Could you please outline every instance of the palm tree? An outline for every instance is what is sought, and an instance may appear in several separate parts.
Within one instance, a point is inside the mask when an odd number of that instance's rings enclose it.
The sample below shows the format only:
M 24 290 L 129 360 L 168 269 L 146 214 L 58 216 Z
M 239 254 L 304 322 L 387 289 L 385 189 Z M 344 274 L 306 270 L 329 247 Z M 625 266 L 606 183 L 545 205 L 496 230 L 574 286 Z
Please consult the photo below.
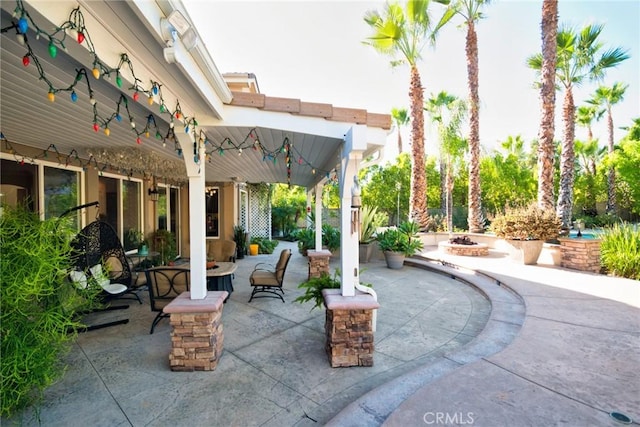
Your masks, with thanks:
M 400 109 L 396 108 L 392 108 L 391 112 L 392 118 L 395 123 L 397 127 L 398 134 L 397 138 L 398 154 L 402 154 L 402 143 L 401 130 L 402 126 L 407 125 L 410 120 L 407 109 L 403 108 Z
M 430 113 L 431 121 L 438 126 L 438 133 L 443 123 L 443 116 L 445 109 L 450 107 L 451 103 L 457 99 L 457 97 L 449 94 L 445 91 L 441 91 L 435 97 L 432 93 L 430 98 L 425 103 L 424 110 Z M 440 160 L 439 164 L 440 168 L 440 209 L 446 213 L 447 205 L 446 164 L 444 153 L 442 146 L 443 141 L 441 137 L 439 153 L 440 155 Z
M 427 209 L 424 137 L 423 89 L 417 64 L 421 57 L 421 51 L 427 42 L 435 43 L 437 31 L 453 17 L 453 11 L 448 7 L 434 27 L 429 12 L 430 0 L 408 0 L 405 10 L 397 3 L 386 3 L 383 16 L 379 11 L 370 11 L 365 14 L 364 20 L 372 28 L 372 35 L 363 42 L 371 46 L 377 51 L 392 58 L 391 65 L 409 64 L 411 74 L 409 91 L 411 118 L 412 167 L 411 174 L 410 209 L 410 218 L 418 223 L 421 229 L 425 229 L 429 223 L 429 217 Z
M 606 149 L 605 147 L 600 148 L 597 139 L 592 139 L 587 141 L 575 140 L 575 151 L 579 166 L 583 172 L 586 186 L 585 191 L 585 200 L 584 213 L 595 216 L 597 214 L 596 203 L 596 192 L 597 164 L 604 156 Z
M 425 105 L 425 109 L 431 113 L 432 120 L 438 124 L 438 132 L 440 140 L 441 170 L 441 177 L 444 176 L 444 202 L 447 221 L 447 227 L 449 232 L 453 232 L 453 193 L 454 183 L 453 179 L 454 171 L 454 166 L 457 160 L 462 157 L 463 152 L 467 146 L 467 141 L 460 134 L 460 128 L 467 114 L 467 106 L 465 102 L 457 97 L 449 94 L 445 91 L 441 91 L 437 96 L 431 96 Z
M 480 9 L 491 0 L 456 0 L 453 6 L 457 14 L 461 15 L 467 28 L 465 46 L 467 65 L 470 112 L 469 129 L 469 181 L 468 198 L 469 202 L 468 219 L 469 232 L 484 232 L 484 223 L 481 200 L 480 165 L 479 101 L 478 80 L 479 69 L 478 62 L 478 55 L 477 34 L 475 28 L 476 22 L 483 17 Z
M 543 0 L 541 25 L 542 31 L 541 80 L 540 88 L 541 110 L 541 118 L 538 136 L 538 187 L 537 198 L 539 207 L 546 210 L 553 210 L 554 202 L 554 165 L 555 151 L 554 136 L 555 128 L 554 124 L 555 116 L 555 81 L 557 57 L 557 46 L 558 0 Z
M 607 112 L 608 142 L 608 153 L 611 154 L 614 152 L 614 133 L 612 113 L 612 106 L 623 100 L 625 92 L 629 85 L 617 82 L 612 87 L 600 86 L 596 91 L 592 100 L 586 101 L 595 106 L 600 106 L 605 108 Z M 610 214 L 616 214 L 616 208 L 615 175 L 615 170 L 613 166 L 609 166 L 607 187 L 608 189 L 607 206 L 606 211 Z
M 589 142 L 593 140 L 592 124 L 594 120 L 599 121 L 606 110 L 597 108 L 597 106 L 593 105 L 584 105 L 579 107 L 576 112 L 576 124 L 586 128 L 587 130 L 587 141 Z
M 568 28 L 564 28 L 559 31 L 557 37 L 557 53 L 556 80 L 564 87 L 563 116 L 563 123 L 564 127 L 561 156 L 560 173 L 560 187 L 556 210 L 562 221 L 563 228 L 568 231 L 572 214 L 575 154 L 574 149 L 575 123 L 575 106 L 573 98 L 573 87 L 579 85 L 586 79 L 597 80 L 602 78 L 607 69 L 616 66 L 628 58 L 627 52 L 620 48 L 609 49 L 600 54 L 603 45 L 597 40 L 604 27 L 603 25 L 588 25 L 578 32 Z M 541 53 L 528 58 L 528 65 L 535 70 L 541 70 L 543 61 Z
M 501 142 L 501 147 L 506 151 L 507 155 L 511 155 L 521 161 L 525 161 L 526 155 L 524 148 L 525 142 L 520 135 L 515 136 L 509 135 L 505 141 Z

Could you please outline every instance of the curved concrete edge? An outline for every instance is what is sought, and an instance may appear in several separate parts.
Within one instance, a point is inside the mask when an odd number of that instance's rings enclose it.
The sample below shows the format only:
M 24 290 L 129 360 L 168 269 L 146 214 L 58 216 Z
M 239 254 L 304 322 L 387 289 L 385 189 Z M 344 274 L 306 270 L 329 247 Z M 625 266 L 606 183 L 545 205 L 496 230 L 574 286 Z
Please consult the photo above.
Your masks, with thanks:
M 524 322 L 526 309 L 523 298 L 506 284 L 486 274 L 466 269 L 454 264 L 422 257 L 416 257 L 405 260 L 405 265 L 447 275 L 477 289 L 488 299 L 491 305 L 491 313 L 484 329 L 469 343 L 453 352 L 444 355 L 437 360 L 398 377 L 372 390 L 347 406 L 329 421 L 326 426 L 346 427 L 379 426 L 407 399 L 423 387 L 453 372 L 461 367 L 503 350 L 515 339 Z

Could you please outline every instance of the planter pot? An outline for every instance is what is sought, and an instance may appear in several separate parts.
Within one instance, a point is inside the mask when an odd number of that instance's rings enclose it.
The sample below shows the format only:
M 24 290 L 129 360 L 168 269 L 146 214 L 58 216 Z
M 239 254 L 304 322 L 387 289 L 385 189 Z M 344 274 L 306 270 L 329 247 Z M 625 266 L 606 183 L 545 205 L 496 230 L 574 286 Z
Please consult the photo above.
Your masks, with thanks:
M 258 255 L 259 251 L 259 245 L 257 244 L 250 244 L 249 247 L 251 256 L 255 256 Z
M 393 269 L 401 269 L 403 266 L 405 255 L 401 252 L 384 251 L 384 255 L 386 263 L 388 268 Z
M 359 257 L 360 263 L 367 263 L 370 261 L 372 253 L 373 253 L 374 243 L 360 243 L 359 246 Z
M 533 265 L 537 264 L 538 257 L 540 256 L 544 242 L 543 240 L 507 240 L 512 247 L 511 254 L 511 258 L 516 262 L 526 265 Z
M 237 259 L 243 259 L 245 255 L 245 251 L 244 248 L 240 249 L 239 247 L 237 250 L 236 260 Z

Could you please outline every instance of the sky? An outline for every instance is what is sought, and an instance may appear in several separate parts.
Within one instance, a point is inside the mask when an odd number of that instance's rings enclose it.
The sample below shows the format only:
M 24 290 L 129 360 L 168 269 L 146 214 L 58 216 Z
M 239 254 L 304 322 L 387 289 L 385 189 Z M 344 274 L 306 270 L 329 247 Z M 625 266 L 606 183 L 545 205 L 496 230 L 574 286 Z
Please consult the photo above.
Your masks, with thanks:
M 256 74 L 260 92 L 268 96 L 297 98 L 307 102 L 329 103 L 339 107 L 362 108 L 375 113 L 389 113 L 393 107 L 409 109 L 409 67 L 391 68 L 388 57 L 363 44 L 370 31 L 363 18 L 367 10 L 383 11 L 384 1 L 293 1 L 221 1 L 183 0 L 203 42 L 220 72 L 243 72 Z M 477 25 L 479 55 L 480 137 L 483 148 L 489 152 L 509 136 L 521 135 L 527 143 L 537 137 L 540 118 L 539 91 L 532 87 L 537 74 L 526 66 L 526 57 L 541 51 L 540 19 L 542 0 L 493 1 L 484 8 L 484 18 Z M 591 23 L 604 24 L 604 29 L 599 38 L 604 48 L 623 47 L 631 57 L 616 68 L 609 70 L 602 82 L 587 82 L 573 91 L 576 106 L 583 105 L 601 83 L 608 86 L 618 81 L 629 84 L 624 101 L 613 108 L 616 142 L 626 133 L 617 127 L 630 125 L 632 118 L 640 117 L 640 0 L 608 1 L 582 0 L 559 0 L 559 24 L 579 28 Z M 443 90 L 460 97 L 467 97 L 465 38 L 466 29 L 458 16 L 441 31 L 435 46 L 424 47 L 419 67 L 426 98 Z M 563 93 L 557 93 L 555 139 L 562 139 L 561 112 Z M 594 136 L 605 146 L 607 139 L 606 121 L 602 120 L 593 126 Z M 428 153 L 435 153 L 437 144 L 434 129 L 427 129 L 426 146 Z M 395 131 L 389 137 L 385 158 L 393 158 L 397 153 Z M 576 138 L 586 139 L 586 129 L 576 126 Z M 442 8 L 435 2 L 431 8 L 434 17 L 439 18 Z M 406 145 L 409 140 L 409 128 L 401 132 Z

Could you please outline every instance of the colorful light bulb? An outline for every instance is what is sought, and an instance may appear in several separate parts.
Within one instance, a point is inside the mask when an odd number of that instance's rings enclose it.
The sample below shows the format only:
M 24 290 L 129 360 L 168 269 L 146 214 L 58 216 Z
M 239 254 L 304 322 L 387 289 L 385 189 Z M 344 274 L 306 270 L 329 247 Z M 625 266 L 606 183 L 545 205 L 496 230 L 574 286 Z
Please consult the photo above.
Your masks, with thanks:
M 158 93 L 158 86 L 154 84 L 153 87 L 153 91 L 154 95 L 157 95 Z
M 23 34 L 17 34 L 16 37 L 17 40 L 20 45 L 23 46 L 25 45 L 25 39 Z
M 51 92 L 48 92 L 48 97 L 49 101 L 54 102 L 55 100 L 55 93 L 53 91 L 49 91 Z
M 142 141 L 140 137 L 138 137 L 136 138 L 136 142 L 139 146 L 142 142 Z
M 22 34 L 26 34 L 28 30 L 28 22 L 26 18 L 25 17 L 21 17 L 18 21 L 18 31 Z
M 52 40 L 49 44 L 48 49 L 49 53 L 52 58 L 55 58 L 57 55 L 57 47 L 53 44 Z
M 148 99 L 148 103 L 151 107 L 153 105 L 154 101 L 153 96 L 149 96 Z
M 122 79 L 120 75 L 119 76 L 119 72 L 116 76 L 116 86 L 117 84 L 118 88 L 121 88 L 122 86 Z
M 146 130 L 145 135 L 148 139 L 150 135 L 150 133 L 151 132 L 147 131 Z
M 100 77 L 100 70 L 96 67 L 95 66 L 92 70 L 92 75 L 93 73 L 94 78 L 99 79 Z
M 105 127 L 104 132 L 106 136 L 109 136 L 110 134 L 110 129 L 107 127 Z
M 77 37 L 77 41 L 80 45 L 81 44 L 84 42 L 85 38 L 85 36 L 83 32 L 78 32 Z
M 166 111 L 164 104 L 161 104 L 160 107 L 160 112 L 163 113 Z
M 99 126 L 96 122 L 95 124 L 94 122 L 93 127 L 94 132 L 98 132 L 99 128 Z
M 78 98 L 78 97 L 75 91 L 72 91 L 71 95 L 70 95 L 72 102 L 76 102 Z
M 30 59 L 28 54 L 24 56 L 22 60 L 23 65 L 26 67 L 30 64 Z
M 178 120 L 179 119 L 181 115 L 180 112 L 181 111 L 176 111 L 175 116 Z
M 121 122 L 122 118 L 120 114 L 118 112 L 115 117 L 118 122 Z
M 139 94 L 136 90 L 136 92 L 134 92 L 133 96 L 133 100 L 137 102 L 139 98 Z

